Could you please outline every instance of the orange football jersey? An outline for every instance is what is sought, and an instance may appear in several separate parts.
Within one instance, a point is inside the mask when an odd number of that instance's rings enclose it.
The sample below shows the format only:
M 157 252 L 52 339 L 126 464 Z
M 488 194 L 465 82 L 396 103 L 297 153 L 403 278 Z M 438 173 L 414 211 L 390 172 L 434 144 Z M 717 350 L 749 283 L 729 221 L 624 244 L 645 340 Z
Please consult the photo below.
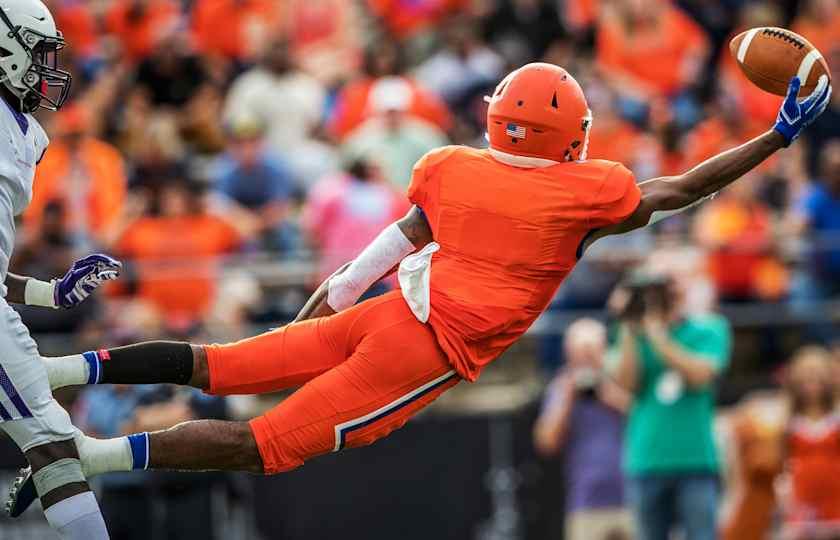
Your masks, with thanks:
M 789 429 L 787 449 L 792 480 L 792 500 L 790 505 L 788 519 L 792 521 L 818 522 L 822 521 L 836 523 L 840 522 L 840 486 L 837 481 L 840 470 L 840 420 L 836 417 L 828 417 L 818 421 L 805 421 L 800 418 L 794 418 Z
M 637 208 L 641 195 L 631 172 L 619 163 L 601 160 L 560 163 L 546 167 L 522 168 L 504 164 L 492 157 L 487 150 L 450 146 L 430 152 L 416 164 L 408 193 L 409 199 L 425 212 L 436 242 L 442 246 L 432 259 L 430 289 L 431 310 L 429 320 L 440 345 L 461 377 L 474 382 L 484 366 L 496 358 L 523 334 L 550 302 L 558 286 L 575 265 L 579 246 L 589 231 L 623 221 Z

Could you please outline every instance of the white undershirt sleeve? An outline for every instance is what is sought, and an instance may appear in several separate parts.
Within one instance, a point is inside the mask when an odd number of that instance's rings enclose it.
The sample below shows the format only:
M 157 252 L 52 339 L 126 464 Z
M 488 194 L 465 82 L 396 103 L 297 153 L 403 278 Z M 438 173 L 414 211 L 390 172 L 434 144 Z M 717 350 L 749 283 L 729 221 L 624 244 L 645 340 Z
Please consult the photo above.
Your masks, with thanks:
M 327 304 L 334 310 L 338 312 L 351 307 L 371 285 L 380 279 L 392 268 L 408 255 L 415 251 L 415 247 L 395 222 L 386 228 L 362 251 L 344 272 L 330 279 L 328 286 Z

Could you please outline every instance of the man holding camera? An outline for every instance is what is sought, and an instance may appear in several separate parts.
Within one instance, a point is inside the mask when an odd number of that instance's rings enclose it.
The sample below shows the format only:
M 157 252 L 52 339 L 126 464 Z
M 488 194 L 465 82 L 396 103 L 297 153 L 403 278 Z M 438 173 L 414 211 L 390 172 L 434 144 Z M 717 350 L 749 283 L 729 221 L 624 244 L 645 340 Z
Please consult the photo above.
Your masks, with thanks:
M 632 518 L 624 507 L 623 483 L 621 472 L 621 453 L 625 413 L 629 404 L 629 396 L 610 379 L 602 375 L 607 346 L 607 334 L 605 326 L 599 321 L 583 318 L 569 325 L 564 335 L 565 365 L 548 386 L 543 408 L 534 427 L 534 442 L 536 450 L 545 457 L 557 455 L 564 449 L 564 469 L 566 514 L 565 533 L 566 540 L 628 539 L 633 537 Z
M 625 433 L 625 451 L 624 466 L 628 480 L 626 485 L 628 500 L 634 513 L 640 540 L 666 540 L 674 527 L 683 528 L 687 540 L 713 540 L 716 536 L 716 513 L 718 502 L 719 459 L 713 435 L 714 400 L 713 381 L 728 365 L 731 338 L 728 323 L 718 315 L 687 315 L 682 307 L 683 292 L 674 280 L 663 274 L 636 274 L 615 291 L 610 305 L 620 322 L 618 341 L 613 353 L 615 357 L 614 376 L 618 383 L 634 396 Z

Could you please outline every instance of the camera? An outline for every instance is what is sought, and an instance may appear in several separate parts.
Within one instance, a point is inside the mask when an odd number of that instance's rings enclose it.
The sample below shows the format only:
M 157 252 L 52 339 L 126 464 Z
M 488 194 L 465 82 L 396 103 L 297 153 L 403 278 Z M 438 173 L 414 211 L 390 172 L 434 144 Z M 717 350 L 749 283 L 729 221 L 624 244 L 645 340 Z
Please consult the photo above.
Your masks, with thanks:
M 583 367 L 573 370 L 572 374 L 574 383 L 575 392 L 584 397 L 595 397 L 597 393 L 598 388 L 602 381 L 602 374 L 599 370 L 592 367 Z
M 668 312 L 672 306 L 671 283 L 670 277 L 664 274 L 638 271 L 634 273 L 621 283 L 620 287 L 628 291 L 629 297 L 623 307 L 615 314 L 619 319 L 629 322 L 640 321 L 648 312 L 655 312 L 664 314 Z

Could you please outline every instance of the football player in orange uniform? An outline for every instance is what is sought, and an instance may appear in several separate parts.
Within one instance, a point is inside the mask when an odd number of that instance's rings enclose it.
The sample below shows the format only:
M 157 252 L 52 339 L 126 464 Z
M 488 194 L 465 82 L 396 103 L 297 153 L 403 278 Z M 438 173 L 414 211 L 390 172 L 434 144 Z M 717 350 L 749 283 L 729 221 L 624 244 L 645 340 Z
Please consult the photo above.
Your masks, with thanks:
M 754 140 L 712 158 L 680 176 L 653 179 L 637 185 L 631 172 L 619 163 L 586 159 L 588 131 L 592 120 L 584 94 L 575 79 L 560 67 L 536 62 L 508 74 L 489 99 L 487 125 L 490 147 L 484 150 L 453 146 L 431 151 L 415 165 L 407 196 L 414 205 L 405 217 L 385 229 L 356 259 L 343 267 L 318 288 L 294 323 L 237 343 L 204 346 L 166 342 L 151 342 L 67 357 L 44 359 L 53 386 L 90 383 L 185 383 L 213 394 L 261 393 L 300 386 L 288 399 L 250 422 L 190 421 L 166 430 L 107 440 L 78 436 L 77 442 L 87 474 L 133 469 L 240 470 L 269 474 L 290 470 L 316 455 L 371 443 L 403 425 L 414 414 L 462 380 L 475 381 L 484 367 L 516 341 L 542 312 L 587 246 L 602 236 L 629 231 L 709 197 L 788 144 L 825 108 L 831 89 L 825 79 L 807 100 L 797 101 L 799 82 L 794 79 L 776 126 Z M 402 289 L 353 305 L 369 286 L 396 267 Z M 25 478 L 13 495 L 18 506 L 24 504 Z

